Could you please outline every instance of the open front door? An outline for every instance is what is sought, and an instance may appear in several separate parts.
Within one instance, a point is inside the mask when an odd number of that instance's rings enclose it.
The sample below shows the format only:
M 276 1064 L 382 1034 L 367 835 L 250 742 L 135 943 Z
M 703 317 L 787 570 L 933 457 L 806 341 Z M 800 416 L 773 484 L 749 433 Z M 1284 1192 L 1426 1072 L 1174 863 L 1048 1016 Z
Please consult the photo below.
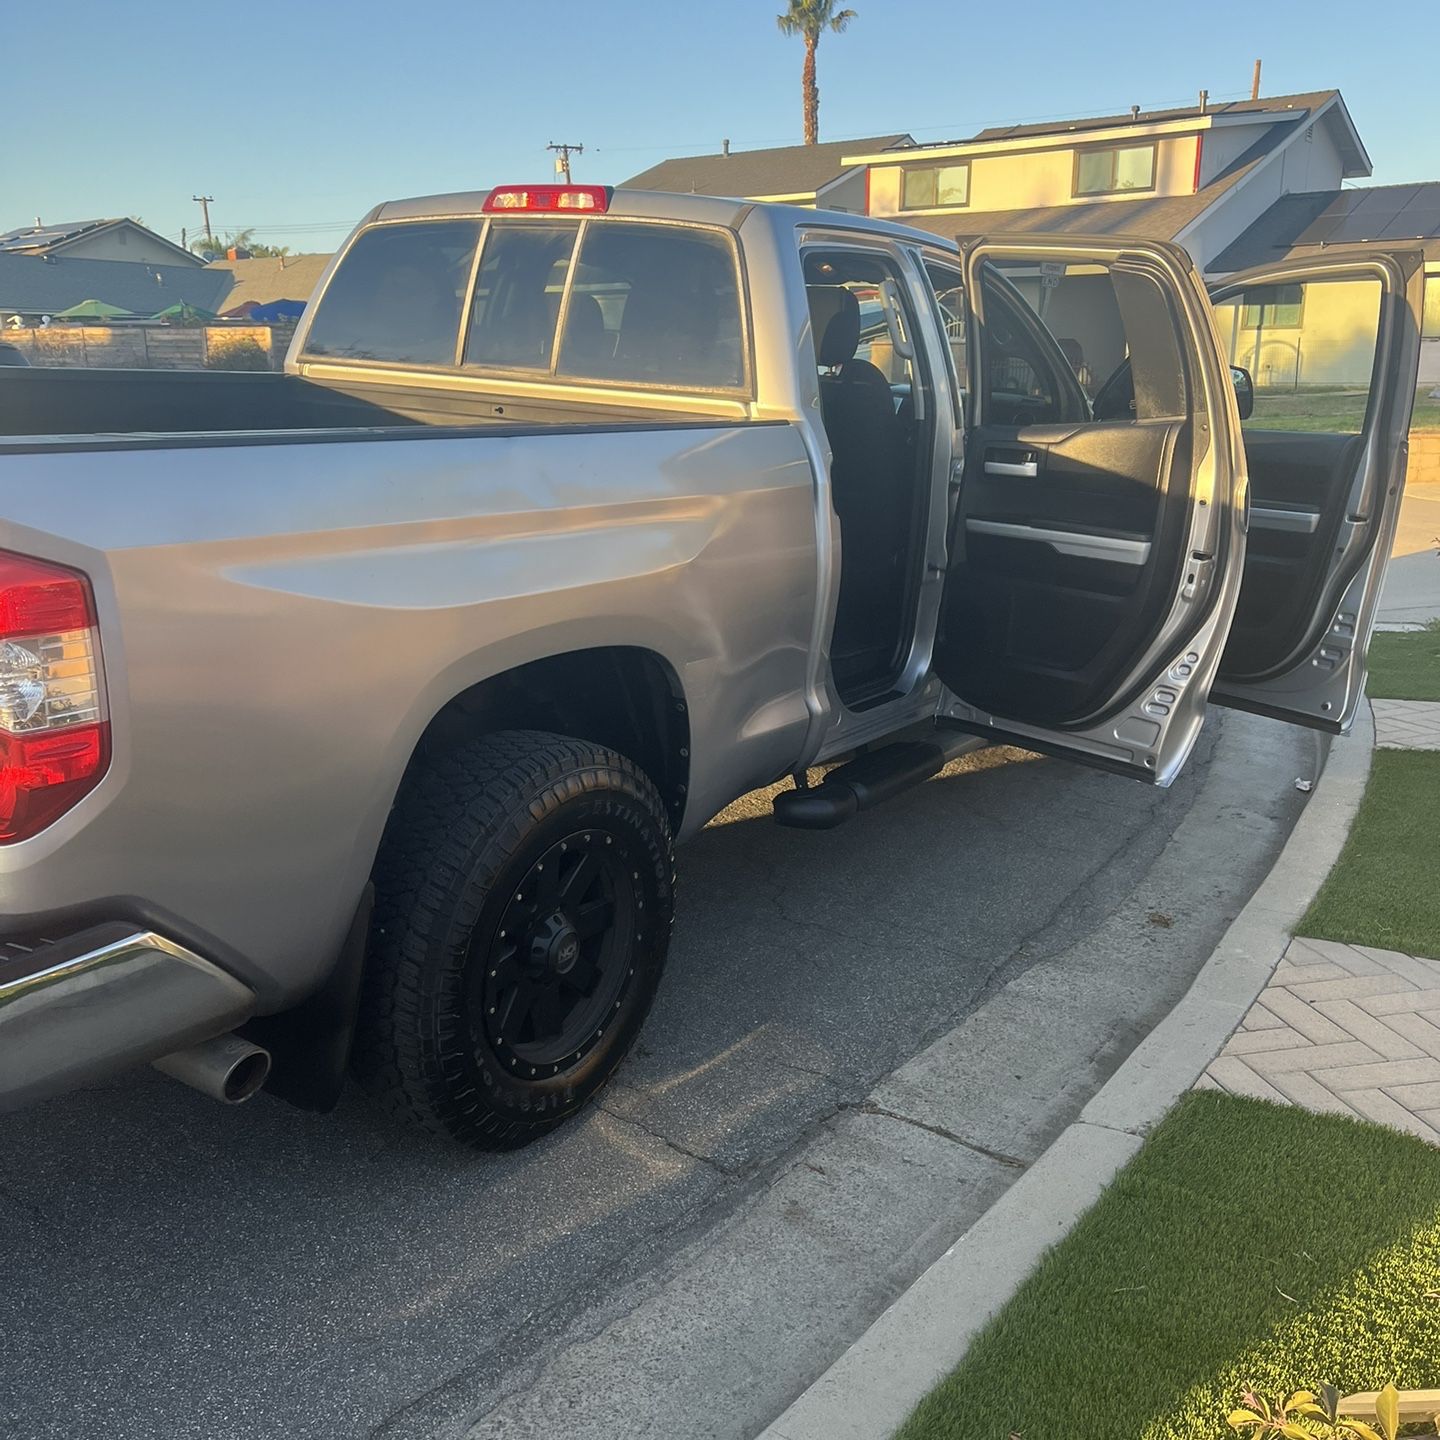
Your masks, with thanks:
M 1416 392 L 1424 279 L 1421 255 L 1351 251 L 1343 255 L 1295 261 L 1234 276 L 1214 296 L 1218 333 L 1230 359 L 1252 373 L 1256 401 L 1242 428 L 1250 481 L 1249 535 L 1240 603 L 1211 699 L 1216 702 L 1331 731 L 1347 730 L 1363 694 L 1368 644 L 1402 497 L 1409 421 Z
M 986 238 L 966 248 L 969 421 L 955 505 L 935 670 L 948 688 L 940 713 L 966 729 L 1167 785 L 1179 771 L 1196 740 L 1236 603 L 1243 559 L 1243 463 L 1234 388 L 1219 349 L 1204 287 L 1183 250 L 1163 243 L 1030 236 Z M 1123 396 L 1108 381 L 1129 370 Z

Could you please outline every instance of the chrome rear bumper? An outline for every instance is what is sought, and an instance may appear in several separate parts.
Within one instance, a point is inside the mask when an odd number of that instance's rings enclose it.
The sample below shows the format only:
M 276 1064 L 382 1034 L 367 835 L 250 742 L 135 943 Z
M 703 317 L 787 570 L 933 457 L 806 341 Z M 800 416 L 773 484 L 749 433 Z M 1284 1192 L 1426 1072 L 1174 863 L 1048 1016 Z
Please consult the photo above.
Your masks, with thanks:
M 0 1111 L 11 1110 L 176 1050 L 233 1028 L 251 1015 L 256 998 L 249 988 L 204 958 L 154 933 L 126 924 L 102 925 L 58 942 L 0 943 Z

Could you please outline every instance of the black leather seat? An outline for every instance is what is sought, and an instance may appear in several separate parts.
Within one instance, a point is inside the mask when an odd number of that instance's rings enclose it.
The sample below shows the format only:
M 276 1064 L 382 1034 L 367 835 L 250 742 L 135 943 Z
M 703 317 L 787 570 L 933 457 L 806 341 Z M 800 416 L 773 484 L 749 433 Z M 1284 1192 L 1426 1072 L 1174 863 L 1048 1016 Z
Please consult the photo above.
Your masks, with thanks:
M 841 582 L 833 649 L 837 656 L 860 656 L 893 642 L 903 588 L 902 565 L 909 491 L 899 471 L 905 447 L 889 381 L 875 365 L 856 358 L 862 318 L 855 294 L 842 286 L 807 286 L 820 378 L 821 411 L 832 452 L 831 479 L 834 506 L 840 522 L 842 543 Z

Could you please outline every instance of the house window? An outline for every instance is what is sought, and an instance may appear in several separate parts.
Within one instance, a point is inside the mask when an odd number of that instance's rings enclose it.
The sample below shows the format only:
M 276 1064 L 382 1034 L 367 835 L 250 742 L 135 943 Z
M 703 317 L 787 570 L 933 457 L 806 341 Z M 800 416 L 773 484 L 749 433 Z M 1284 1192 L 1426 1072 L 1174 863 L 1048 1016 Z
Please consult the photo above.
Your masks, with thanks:
M 1299 284 L 1255 287 L 1245 292 L 1245 302 L 1241 308 L 1240 328 L 1250 330 L 1279 328 L 1284 329 L 1300 328 L 1302 321 L 1304 287 Z
M 914 210 L 945 208 L 959 208 L 968 205 L 969 164 L 957 164 L 944 166 L 905 167 L 902 172 L 902 210 Z
M 1076 152 L 1074 191 L 1075 195 L 1093 195 L 1153 190 L 1155 182 L 1155 145 L 1150 144 L 1137 146 L 1122 146 L 1080 150 Z

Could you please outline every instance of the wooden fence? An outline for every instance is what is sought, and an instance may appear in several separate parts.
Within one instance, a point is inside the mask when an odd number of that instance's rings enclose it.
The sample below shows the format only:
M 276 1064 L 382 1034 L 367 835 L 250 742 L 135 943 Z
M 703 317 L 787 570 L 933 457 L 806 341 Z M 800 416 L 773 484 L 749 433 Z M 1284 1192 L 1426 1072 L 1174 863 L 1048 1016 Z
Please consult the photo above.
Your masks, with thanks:
M 46 327 L 0 330 L 0 339 L 19 348 L 34 366 L 176 369 L 221 368 L 256 368 L 254 347 L 258 347 L 272 369 L 281 369 L 294 325 L 216 325 L 212 326 L 84 325 L 58 323 Z

